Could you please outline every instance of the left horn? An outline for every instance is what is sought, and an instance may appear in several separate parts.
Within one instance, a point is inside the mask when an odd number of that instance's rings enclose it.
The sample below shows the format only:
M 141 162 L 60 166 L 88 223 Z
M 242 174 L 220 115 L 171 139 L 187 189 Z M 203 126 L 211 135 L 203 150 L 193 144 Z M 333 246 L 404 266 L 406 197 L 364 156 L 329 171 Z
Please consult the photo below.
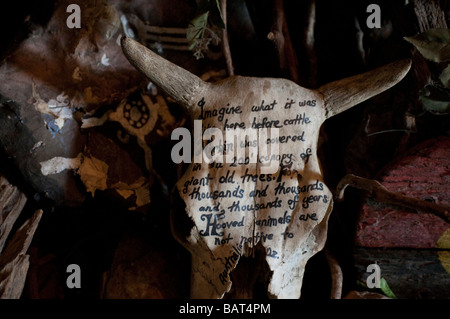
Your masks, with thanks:
M 392 87 L 403 79 L 410 69 L 412 61 L 408 59 L 395 62 L 389 64 L 367 72 L 327 84 L 316 90 L 324 95 L 324 103 L 326 111 L 326 117 L 329 118 L 342 112 L 388 89 Z
M 207 84 L 198 77 L 190 72 L 161 57 L 133 39 L 124 36 L 121 40 L 122 49 L 125 55 L 132 65 L 144 74 L 160 88 L 177 102 L 185 107 L 191 112 L 191 101 L 199 94 L 203 91 Z

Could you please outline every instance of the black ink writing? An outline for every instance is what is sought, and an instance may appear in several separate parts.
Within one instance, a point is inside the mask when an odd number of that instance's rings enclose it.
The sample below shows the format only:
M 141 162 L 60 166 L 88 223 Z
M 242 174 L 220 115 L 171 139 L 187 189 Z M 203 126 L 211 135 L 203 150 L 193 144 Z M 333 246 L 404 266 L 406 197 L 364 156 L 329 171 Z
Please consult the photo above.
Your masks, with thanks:
M 241 106 L 236 106 L 230 107 L 228 103 L 226 107 L 217 108 L 210 110 L 205 110 L 204 107 L 206 103 L 203 96 L 203 98 L 196 104 L 201 108 L 201 114 L 199 118 L 205 120 L 209 118 L 216 117 L 218 121 L 222 122 L 224 118 L 225 115 L 241 114 L 242 113 Z
M 316 105 L 316 100 L 302 100 L 304 101 L 300 101 L 299 104 L 300 107 L 307 106 L 315 107 Z
M 319 219 L 316 217 L 316 213 L 311 213 L 313 214 L 301 214 L 299 218 L 299 220 L 303 221 L 307 221 L 309 219 L 316 221 Z
M 228 233 L 228 236 L 224 238 L 222 237 L 218 237 L 214 238 L 214 243 L 216 246 L 221 245 L 229 244 L 229 243 L 233 238 L 231 237 L 231 233 Z
M 200 186 L 207 186 L 211 185 L 208 183 L 214 178 L 210 176 L 209 171 L 207 175 L 208 176 L 201 178 L 190 177 L 192 178 L 184 183 L 184 187 L 182 191 L 184 195 L 185 193 L 186 195 L 189 186 L 193 185 L 195 186 L 199 185 Z
M 223 271 L 219 274 L 219 279 L 224 286 L 227 283 L 229 276 L 230 271 L 233 269 L 239 260 L 240 256 L 242 255 L 241 250 L 242 246 L 236 246 L 238 247 L 233 246 L 232 249 L 232 253 L 230 257 L 225 257 L 225 267 Z
M 286 232 L 281 233 L 281 236 L 282 234 L 284 240 L 288 239 L 292 239 L 294 236 L 294 234 L 290 232 L 287 231 L 287 227 L 285 231 Z
M 277 251 L 272 249 L 273 248 L 268 247 L 267 250 L 267 256 L 272 258 L 279 259 L 278 254 L 278 252 Z
M 269 163 L 273 161 L 276 161 L 280 163 L 291 163 L 292 161 L 293 154 L 287 153 L 279 155 L 280 154 L 274 154 L 262 156 L 259 157 L 259 163 L 265 164 L 263 163 Z
M 249 197 L 253 198 L 260 197 L 266 197 L 267 195 L 267 191 L 269 186 L 268 183 L 264 189 L 259 189 L 251 190 L 249 194 Z
M 246 170 L 243 176 L 239 177 L 242 179 L 242 183 L 249 182 L 258 182 L 256 181 L 265 182 L 270 182 L 276 180 L 277 178 L 275 175 L 271 174 L 253 174 L 249 173 L 249 171 L 247 167 Z
M 309 208 L 310 204 L 315 202 L 319 202 L 321 201 L 324 203 L 328 203 L 329 200 L 328 199 L 327 195 L 309 195 L 311 196 L 304 197 L 302 203 L 302 207 L 306 209 L 307 208 Z
M 296 142 L 301 141 L 305 142 L 305 131 L 304 131 L 299 135 L 293 135 L 295 136 L 288 135 L 284 135 L 274 138 L 268 138 L 266 142 L 267 144 L 280 143 L 288 143 L 289 141 Z
M 232 205 L 227 208 L 231 212 L 241 212 L 256 211 L 265 209 L 270 208 L 280 208 L 282 205 L 282 200 L 277 197 L 274 200 L 266 203 L 262 203 L 242 204 L 241 206 L 240 201 L 233 201 Z
M 223 213 L 224 212 L 223 210 L 221 211 L 220 209 L 220 202 L 216 204 L 218 205 L 212 206 L 200 206 L 199 211 L 204 212 L 218 212 L 220 211 Z
M 232 198 L 230 197 L 239 198 L 243 198 L 244 193 L 244 189 L 241 189 L 239 184 L 233 191 L 229 190 L 221 191 L 223 190 L 218 190 L 206 192 L 201 192 L 200 190 L 200 186 L 198 187 L 194 187 L 189 196 L 192 199 L 196 199 L 199 201 L 207 199 L 213 199 L 215 200 L 221 198 Z
M 297 114 L 295 119 L 288 119 L 284 120 L 283 124 L 287 126 L 288 125 L 306 125 L 311 123 L 311 120 L 307 117 L 305 113 L 301 114 Z
M 294 105 L 295 101 L 291 99 L 290 100 L 289 102 L 289 97 L 288 100 L 287 98 L 288 102 L 286 102 L 284 108 L 286 109 L 290 109 L 292 105 L 293 103 Z
M 228 183 L 233 184 L 235 183 L 234 179 L 235 171 L 232 172 L 230 176 L 230 171 L 228 170 L 225 176 L 220 176 L 218 180 L 218 182 L 222 184 L 224 183 Z
M 323 183 L 318 180 L 315 181 L 317 182 L 306 185 L 300 186 L 301 185 L 291 186 L 285 186 L 286 184 L 287 183 L 283 182 L 278 183 L 275 189 L 275 195 L 284 194 L 282 195 L 293 194 L 298 194 L 312 191 L 317 190 L 323 191 L 324 187 L 323 188 Z
M 252 126 L 250 126 L 254 129 L 266 128 L 270 128 L 274 127 L 275 128 L 279 128 L 283 127 L 280 123 L 280 121 L 278 120 L 270 120 L 266 117 L 264 117 L 260 123 L 258 122 L 256 122 L 256 117 L 253 118 Z
M 245 129 L 245 122 L 240 122 L 228 123 L 228 119 L 226 119 L 225 122 L 224 126 L 224 130 L 231 129 L 235 129 L 239 128 L 241 129 Z
M 274 235 L 272 233 L 270 234 L 266 234 L 263 232 L 256 232 L 256 234 L 252 236 L 248 237 L 241 236 L 241 238 L 240 245 L 244 245 L 246 243 L 251 244 L 255 244 L 259 242 L 261 239 L 264 243 L 265 242 L 268 240 L 272 240 L 274 239 Z
M 300 158 L 305 161 L 305 164 L 307 164 L 311 155 L 312 155 L 312 152 L 311 148 L 307 148 L 305 152 L 300 154 Z
M 244 226 L 244 217 L 239 221 L 235 220 L 231 221 L 227 221 L 221 222 L 221 220 L 225 218 L 224 214 L 202 214 L 200 217 L 202 221 L 206 221 L 206 225 L 205 230 L 200 230 L 200 236 L 223 236 L 224 232 L 218 230 L 222 229 L 226 229 L 240 227 Z
M 240 141 L 240 146 L 241 148 L 250 147 L 258 147 L 258 140 L 248 141 L 250 140 L 246 140 L 244 141 Z
M 289 224 L 291 221 L 291 217 L 292 216 L 288 215 L 288 211 L 285 211 L 283 216 L 282 217 L 274 218 L 270 217 L 270 214 L 267 218 L 263 219 L 259 219 L 255 220 L 255 225 L 258 226 L 276 227 L 277 226 L 280 224 Z
M 270 111 L 274 109 L 274 108 L 277 103 L 275 99 L 273 102 L 274 103 L 264 105 L 264 100 L 262 100 L 261 105 L 257 106 L 252 106 L 252 112 L 266 111 Z

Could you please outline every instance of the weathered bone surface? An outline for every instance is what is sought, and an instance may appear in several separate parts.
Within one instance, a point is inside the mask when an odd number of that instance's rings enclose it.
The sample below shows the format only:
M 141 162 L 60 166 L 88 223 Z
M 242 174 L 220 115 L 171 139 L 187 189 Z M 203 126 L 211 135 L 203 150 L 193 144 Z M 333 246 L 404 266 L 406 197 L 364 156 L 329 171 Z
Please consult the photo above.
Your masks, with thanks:
M 403 78 L 410 68 L 410 61 L 396 62 L 382 68 L 326 85 L 315 91 L 303 88 L 288 80 L 282 79 L 233 76 L 213 84 L 204 82 L 196 76 L 160 57 L 135 41 L 128 38 L 122 38 L 122 46 L 125 54 L 132 64 L 146 75 L 157 85 L 188 110 L 194 120 L 202 120 L 201 134 L 210 126 L 225 132 L 227 128 L 260 129 L 279 128 L 279 136 L 263 134 L 265 130 L 256 130 L 256 140 L 249 139 L 247 144 L 238 142 L 226 147 L 227 151 L 235 151 L 236 157 L 231 163 L 192 163 L 177 184 L 178 193 L 186 205 L 186 213 L 194 224 L 184 226 L 190 228 L 184 235 L 178 227 L 174 227 L 175 235 L 192 254 L 191 298 L 220 298 L 231 289 L 230 273 L 237 265 L 241 256 L 249 256 L 256 245 L 262 245 L 266 251 L 266 260 L 272 272 L 268 293 L 277 298 L 300 298 L 304 269 L 309 258 L 322 249 L 326 240 L 328 218 L 332 208 L 332 194 L 324 183 L 316 152 L 320 127 L 325 120 L 393 86 Z M 278 164 L 274 171 L 265 174 L 266 164 Z M 256 154 L 257 163 L 245 163 L 245 158 Z M 237 156 L 239 148 L 247 151 L 242 159 Z M 271 152 L 263 152 L 261 146 L 268 146 Z M 279 147 L 279 156 L 271 158 Z M 258 149 L 252 146 L 262 141 Z M 201 135 L 193 137 L 201 140 Z

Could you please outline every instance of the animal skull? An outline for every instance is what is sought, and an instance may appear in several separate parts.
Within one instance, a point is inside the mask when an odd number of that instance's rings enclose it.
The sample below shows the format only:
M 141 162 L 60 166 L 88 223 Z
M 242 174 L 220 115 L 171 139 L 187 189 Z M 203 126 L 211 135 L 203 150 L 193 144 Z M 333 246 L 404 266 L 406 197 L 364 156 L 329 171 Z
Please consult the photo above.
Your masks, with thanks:
M 263 155 L 258 154 L 257 163 L 252 165 L 239 162 L 207 165 L 192 163 L 177 184 L 177 190 L 186 205 L 186 213 L 194 224 L 185 235 L 175 232 L 180 241 L 192 254 L 191 281 L 191 298 L 220 298 L 231 289 L 230 273 L 237 265 L 241 256 L 248 255 L 256 245 L 262 245 L 266 251 L 266 260 L 272 273 L 268 289 L 269 293 L 278 298 L 299 298 L 305 265 L 312 256 L 323 248 L 326 240 L 328 218 L 332 210 L 332 194 L 324 183 L 316 152 L 320 127 L 325 120 L 393 86 L 405 76 L 410 67 L 411 61 L 396 62 L 372 71 L 325 85 L 316 90 L 303 88 L 286 79 L 261 78 L 234 76 L 215 83 L 206 83 L 193 74 L 162 58 L 134 40 L 123 37 L 122 48 L 130 62 L 170 96 L 187 109 L 193 119 L 202 119 L 202 131 L 209 127 L 224 129 L 233 124 L 239 128 L 279 128 L 279 139 L 263 135 L 260 129 L 256 136 L 271 145 L 279 148 L 280 162 L 275 172 L 264 174 Z M 251 147 L 246 147 L 248 155 Z

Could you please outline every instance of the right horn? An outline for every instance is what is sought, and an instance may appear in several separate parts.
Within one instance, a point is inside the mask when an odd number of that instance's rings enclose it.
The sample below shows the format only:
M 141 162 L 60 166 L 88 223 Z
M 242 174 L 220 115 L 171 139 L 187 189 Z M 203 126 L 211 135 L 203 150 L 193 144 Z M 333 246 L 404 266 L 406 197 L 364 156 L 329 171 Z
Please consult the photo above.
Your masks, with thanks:
M 390 88 L 402 80 L 410 69 L 412 60 L 408 59 L 395 62 L 364 73 L 330 83 L 320 87 L 317 91 L 323 94 L 324 98 L 324 104 L 326 112 L 326 118 L 329 118 L 342 112 Z

